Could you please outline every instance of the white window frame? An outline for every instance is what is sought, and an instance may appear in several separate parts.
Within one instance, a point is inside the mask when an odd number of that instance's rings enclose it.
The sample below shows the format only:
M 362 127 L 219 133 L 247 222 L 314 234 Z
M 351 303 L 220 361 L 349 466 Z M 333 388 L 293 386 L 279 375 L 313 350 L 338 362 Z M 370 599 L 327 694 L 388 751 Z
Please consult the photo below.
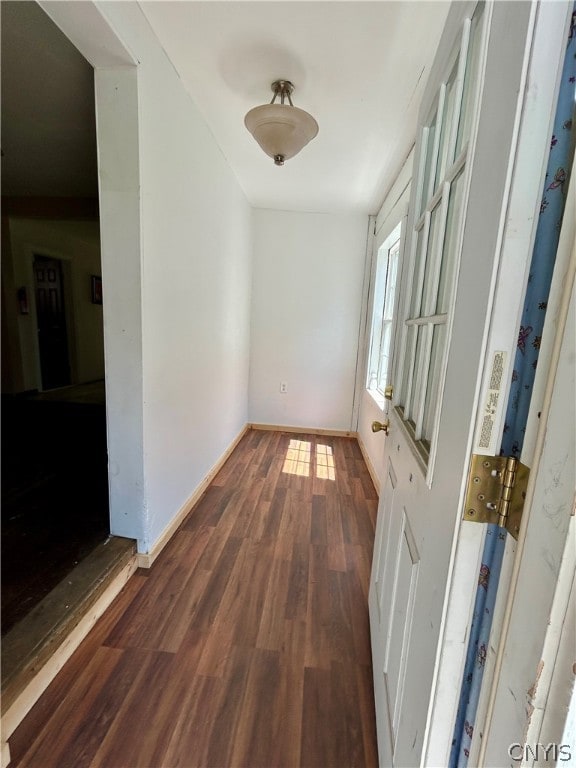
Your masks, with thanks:
M 366 371 L 366 389 L 380 408 L 385 409 L 385 388 L 390 383 L 394 334 L 401 273 L 401 263 L 404 227 L 401 219 L 378 247 L 378 239 L 375 245 L 377 249 L 375 271 L 373 285 L 371 330 L 369 340 Z M 386 370 L 382 370 L 383 358 L 387 358 Z M 395 285 L 391 289 L 389 281 L 393 276 Z M 383 349 L 387 339 L 388 351 Z M 388 335 L 384 332 L 387 325 L 389 329 Z M 395 268 L 391 261 L 396 258 Z

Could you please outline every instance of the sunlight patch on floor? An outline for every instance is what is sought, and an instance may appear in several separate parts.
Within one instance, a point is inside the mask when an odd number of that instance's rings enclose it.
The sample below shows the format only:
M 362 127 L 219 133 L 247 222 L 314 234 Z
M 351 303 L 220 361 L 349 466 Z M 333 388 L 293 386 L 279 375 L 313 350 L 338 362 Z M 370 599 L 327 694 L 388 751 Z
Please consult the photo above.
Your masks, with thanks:
M 311 449 L 311 442 L 291 439 L 284 463 L 282 472 L 300 476 L 310 476 Z
M 305 477 L 309 477 L 311 473 L 311 466 L 312 458 L 311 443 L 306 441 L 291 439 L 286 454 L 282 471 L 285 473 Z M 315 454 L 316 472 L 316 478 L 321 479 L 335 481 L 335 467 L 332 447 L 325 445 L 317 445 Z
M 320 479 L 325 479 L 335 481 L 335 467 L 332 447 L 325 445 L 317 445 L 316 450 L 316 476 Z

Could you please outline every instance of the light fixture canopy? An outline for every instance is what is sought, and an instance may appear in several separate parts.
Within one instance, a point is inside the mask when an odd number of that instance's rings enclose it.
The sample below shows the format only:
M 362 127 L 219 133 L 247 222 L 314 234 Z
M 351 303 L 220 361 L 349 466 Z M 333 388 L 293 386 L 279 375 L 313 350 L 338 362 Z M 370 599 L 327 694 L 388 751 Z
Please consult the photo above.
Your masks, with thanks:
M 294 106 L 291 97 L 294 87 L 290 81 L 280 79 L 273 82 L 271 86 L 274 96 L 270 103 L 251 109 L 246 115 L 244 121 L 247 128 L 267 155 L 273 158 L 276 165 L 281 166 L 285 161 L 300 152 L 306 144 L 318 134 L 318 125 L 315 119 L 305 111 Z M 274 103 L 279 96 L 281 103 Z M 285 104 L 286 98 L 289 103 Z

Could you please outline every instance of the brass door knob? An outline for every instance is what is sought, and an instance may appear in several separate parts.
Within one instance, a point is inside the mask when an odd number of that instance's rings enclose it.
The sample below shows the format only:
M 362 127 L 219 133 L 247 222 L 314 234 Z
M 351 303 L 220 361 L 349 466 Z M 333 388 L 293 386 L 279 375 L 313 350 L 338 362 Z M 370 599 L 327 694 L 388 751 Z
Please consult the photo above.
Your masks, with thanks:
M 374 433 L 382 431 L 387 435 L 389 434 L 389 420 L 386 419 L 384 422 L 380 422 L 376 421 L 372 422 L 371 428 Z

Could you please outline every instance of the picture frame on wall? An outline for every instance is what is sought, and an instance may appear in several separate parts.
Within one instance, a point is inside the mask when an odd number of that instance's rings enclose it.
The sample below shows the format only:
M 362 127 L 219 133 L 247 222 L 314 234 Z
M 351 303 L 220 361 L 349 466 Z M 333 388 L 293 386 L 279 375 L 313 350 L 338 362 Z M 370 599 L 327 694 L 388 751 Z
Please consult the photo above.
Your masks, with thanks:
M 91 300 L 93 304 L 102 305 L 102 280 L 101 276 L 93 275 L 91 277 Z

